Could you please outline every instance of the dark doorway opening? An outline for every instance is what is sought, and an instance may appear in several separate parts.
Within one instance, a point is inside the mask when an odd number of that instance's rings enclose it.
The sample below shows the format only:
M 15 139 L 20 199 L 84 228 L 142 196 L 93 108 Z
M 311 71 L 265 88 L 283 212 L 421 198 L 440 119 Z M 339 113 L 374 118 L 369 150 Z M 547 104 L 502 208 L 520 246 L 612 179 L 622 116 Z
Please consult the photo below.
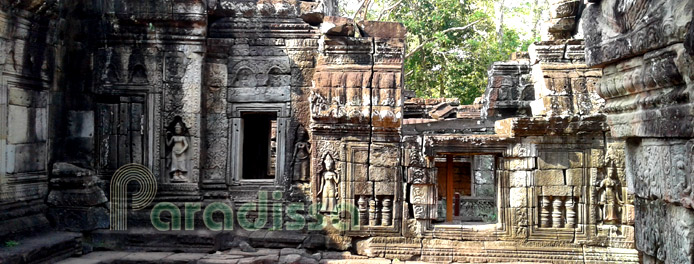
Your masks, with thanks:
M 275 178 L 275 146 L 277 114 L 272 112 L 252 112 L 242 114 L 243 124 L 243 179 L 250 180 L 270 180 Z

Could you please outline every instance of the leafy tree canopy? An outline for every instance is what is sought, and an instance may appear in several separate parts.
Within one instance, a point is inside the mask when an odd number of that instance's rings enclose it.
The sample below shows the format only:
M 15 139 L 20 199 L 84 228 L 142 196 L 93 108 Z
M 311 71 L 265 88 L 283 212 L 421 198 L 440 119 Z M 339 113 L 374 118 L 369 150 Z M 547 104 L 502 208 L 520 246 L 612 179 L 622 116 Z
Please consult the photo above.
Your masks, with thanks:
M 415 91 L 418 97 L 448 97 L 459 98 L 462 103 L 469 104 L 482 94 L 487 84 L 487 72 L 492 62 L 508 60 L 511 53 L 526 50 L 531 43 L 538 40 L 538 26 L 547 8 L 547 0 L 374 0 L 367 18 L 399 22 L 405 25 L 408 31 L 407 41 L 408 49 L 405 64 L 406 88 Z M 355 0 L 342 0 L 340 8 L 343 15 L 352 16 L 362 1 Z

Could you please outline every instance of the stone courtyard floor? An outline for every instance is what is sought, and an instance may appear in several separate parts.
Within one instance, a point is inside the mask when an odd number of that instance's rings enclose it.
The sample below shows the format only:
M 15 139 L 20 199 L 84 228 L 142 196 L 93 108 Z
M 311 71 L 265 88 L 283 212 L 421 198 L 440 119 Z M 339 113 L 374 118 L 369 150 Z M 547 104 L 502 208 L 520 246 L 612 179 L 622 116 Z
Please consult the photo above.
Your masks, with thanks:
M 166 263 L 177 264 L 181 263 L 215 264 L 222 263 L 229 264 L 290 263 L 359 263 L 382 264 L 390 264 L 394 261 L 382 258 L 372 259 L 363 256 L 353 255 L 349 252 L 327 252 L 309 253 L 302 249 L 284 248 L 286 249 L 258 249 L 254 252 L 245 252 L 238 249 L 234 249 L 223 251 L 219 251 L 211 254 L 199 253 L 152 252 L 97 251 L 78 257 L 70 258 L 57 263 L 64 264 L 83 264 L 110 263 L 119 264 L 142 263 Z M 396 263 L 406 263 L 400 262 L 396 260 Z
M 411 264 L 428 262 L 393 260 L 381 258 L 368 258 L 364 256 L 354 255 L 349 252 L 342 252 L 328 251 L 313 253 L 309 253 L 302 249 L 284 248 L 286 249 L 259 249 L 255 252 L 245 252 L 238 249 L 217 252 L 212 254 L 196 253 L 152 252 L 97 251 L 78 257 L 74 257 L 58 262 L 60 264 L 104 264 L 111 263 L 116 264 L 155 263 L 178 264 L 243 264 L 287 263 L 344 264 L 360 263 L 369 264 L 387 264 L 404 263 Z

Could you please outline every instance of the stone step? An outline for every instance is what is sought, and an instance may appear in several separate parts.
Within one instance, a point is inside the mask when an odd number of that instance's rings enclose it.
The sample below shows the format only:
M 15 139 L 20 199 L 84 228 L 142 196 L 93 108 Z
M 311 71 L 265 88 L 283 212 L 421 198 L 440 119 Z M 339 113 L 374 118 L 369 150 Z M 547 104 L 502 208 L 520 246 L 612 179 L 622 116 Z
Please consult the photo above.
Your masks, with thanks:
M 265 230 L 249 231 L 237 229 L 230 231 L 191 230 L 169 231 L 161 231 L 143 228 L 135 228 L 125 231 L 103 230 L 93 231 L 84 241 L 95 250 L 150 251 L 198 253 L 207 253 L 230 249 L 235 241 L 246 241 L 250 246 L 261 248 L 295 248 L 300 247 L 314 249 L 321 249 L 326 247 L 326 241 L 323 235 L 315 234 L 308 234 L 296 231 L 271 231 Z
M 5 244 L 0 249 L 0 263 L 51 263 L 65 259 L 75 255 L 82 255 L 82 235 L 78 233 L 68 232 L 48 232 L 40 235 L 23 239 L 16 241 L 16 245 L 7 247 L 8 241 L 1 241 Z
M 98 230 L 91 232 L 85 243 L 92 246 L 94 250 L 138 251 L 149 251 L 199 253 L 205 253 L 217 251 L 226 243 L 230 242 L 234 237 L 233 233 L 223 232 L 214 232 L 207 230 L 199 230 L 159 231 L 154 229 L 140 228 L 131 228 L 125 231 L 107 230 Z

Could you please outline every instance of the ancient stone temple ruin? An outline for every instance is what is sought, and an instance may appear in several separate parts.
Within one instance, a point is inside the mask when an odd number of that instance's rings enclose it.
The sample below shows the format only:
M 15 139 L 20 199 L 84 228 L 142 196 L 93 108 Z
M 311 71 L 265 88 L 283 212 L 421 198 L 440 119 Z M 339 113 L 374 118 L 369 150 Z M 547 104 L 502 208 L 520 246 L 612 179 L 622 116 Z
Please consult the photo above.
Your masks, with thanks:
M 457 98 L 413 99 L 404 85 L 405 27 L 398 23 L 354 20 L 336 16 L 335 1 L 264 0 L 66 1 L 42 0 L 0 1 L 0 222 L 0 264 L 90 260 L 95 263 L 339 263 L 389 263 L 398 261 L 453 262 L 634 263 L 691 263 L 694 246 L 691 169 L 694 108 L 689 98 L 694 86 L 694 3 L 690 1 L 642 0 L 553 0 L 545 37 L 526 52 L 490 66 L 488 88 L 472 105 L 461 105 Z

